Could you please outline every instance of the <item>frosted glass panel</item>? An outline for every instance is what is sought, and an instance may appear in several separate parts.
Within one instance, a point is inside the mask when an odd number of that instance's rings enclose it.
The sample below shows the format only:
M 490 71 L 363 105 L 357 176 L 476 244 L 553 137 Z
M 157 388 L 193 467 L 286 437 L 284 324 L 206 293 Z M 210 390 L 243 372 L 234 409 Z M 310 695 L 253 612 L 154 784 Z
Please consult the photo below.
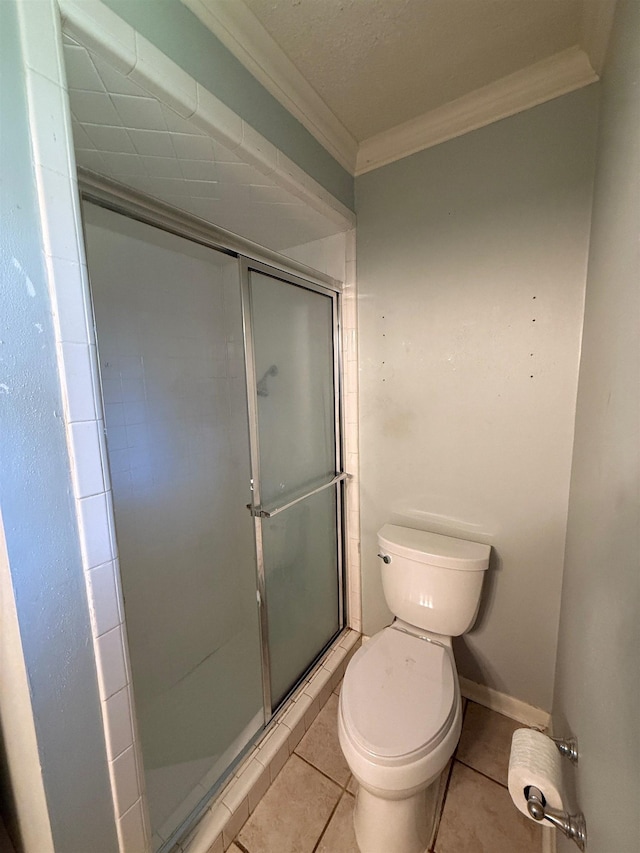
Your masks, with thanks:
M 271 668 L 272 704 L 276 706 L 339 629 L 336 509 L 336 489 L 332 487 L 312 496 L 270 519 L 264 519 L 262 524 L 269 624 L 269 637 Z
M 241 309 L 237 260 L 97 207 L 85 206 L 87 248 L 97 332 L 118 545 L 135 696 L 153 832 L 165 841 L 194 808 L 263 724 L 260 639 L 256 597 L 254 525 L 245 507 L 251 496 Z
M 257 387 L 257 425 L 259 440 L 260 505 L 270 513 L 306 495 L 301 501 L 261 521 L 268 627 L 271 692 L 272 705 L 275 709 L 339 629 L 339 580 L 337 518 L 337 487 L 331 486 L 313 496 L 306 494 L 333 479 L 336 473 L 336 437 L 333 323 L 333 298 L 327 294 L 251 270 L 249 280 L 253 341 Z
M 250 277 L 257 393 L 260 458 L 261 500 L 263 506 L 286 503 L 289 498 L 308 486 L 335 476 L 335 443 L 332 300 L 328 296 L 252 271 Z

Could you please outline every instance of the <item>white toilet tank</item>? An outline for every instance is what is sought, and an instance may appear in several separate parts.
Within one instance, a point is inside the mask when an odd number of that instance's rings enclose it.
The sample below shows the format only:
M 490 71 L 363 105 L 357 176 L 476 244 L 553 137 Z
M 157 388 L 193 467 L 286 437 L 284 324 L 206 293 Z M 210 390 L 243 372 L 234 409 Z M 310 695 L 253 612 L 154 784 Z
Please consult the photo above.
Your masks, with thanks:
M 491 546 L 400 526 L 385 524 L 378 533 L 379 555 L 382 559 L 382 578 L 385 597 L 392 612 L 400 619 L 424 630 L 448 636 L 459 636 L 470 629 L 477 615 L 483 578 L 489 562 Z

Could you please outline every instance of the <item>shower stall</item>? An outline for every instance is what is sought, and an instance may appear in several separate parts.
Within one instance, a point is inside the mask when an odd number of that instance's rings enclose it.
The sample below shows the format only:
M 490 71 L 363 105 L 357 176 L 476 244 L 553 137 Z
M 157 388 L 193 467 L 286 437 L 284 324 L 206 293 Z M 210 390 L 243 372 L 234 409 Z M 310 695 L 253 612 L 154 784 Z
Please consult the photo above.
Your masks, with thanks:
M 144 215 L 93 192 L 84 192 L 83 219 L 98 352 L 125 621 L 154 850 L 168 850 L 190 826 L 295 687 L 345 625 L 343 582 L 343 467 L 341 433 L 338 294 L 328 278 L 294 275 L 258 257 L 244 255 L 213 234 L 193 233 L 149 209 Z

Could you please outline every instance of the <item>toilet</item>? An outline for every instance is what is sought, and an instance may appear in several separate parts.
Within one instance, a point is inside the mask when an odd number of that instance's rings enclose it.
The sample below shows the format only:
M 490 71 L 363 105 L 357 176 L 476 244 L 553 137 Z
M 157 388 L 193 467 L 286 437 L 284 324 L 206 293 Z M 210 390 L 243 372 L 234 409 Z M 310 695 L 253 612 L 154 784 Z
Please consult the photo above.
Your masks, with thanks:
M 354 813 L 354 826 L 360 853 L 426 853 L 433 830 L 439 778 L 454 752 L 460 735 L 462 715 L 459 685 L 451 639 L 470 630 L 478 611 L 483 578 L 489 562 L 490 546 L 386 523 L 377 534 L 385 598 L 396 620 L 365 643 L 348 664 L 340 693 L 338 723 L 340 746 L 359 786 Z

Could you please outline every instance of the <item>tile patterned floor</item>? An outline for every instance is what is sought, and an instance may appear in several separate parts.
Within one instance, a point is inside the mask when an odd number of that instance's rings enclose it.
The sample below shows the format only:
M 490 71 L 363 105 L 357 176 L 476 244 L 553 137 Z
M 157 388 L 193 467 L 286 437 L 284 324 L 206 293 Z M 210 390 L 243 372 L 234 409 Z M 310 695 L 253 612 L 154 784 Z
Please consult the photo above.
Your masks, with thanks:
M 229 849 L 230 853 L 359 853 L 351 822 L 357 786 L 341 753 L 337 733 L 338 696 L 335 692 L 331 697 Z M 506 786 L 511 734 L 520 724 L 469 701 L 465 709 L 462 735 L 456 752 L 442 778 L 442 801 L 439 807 L 437 827 L 431 851 L 435 853 L 540 853 L 542 846 L 541 828 L 522 816 L 512 804 Z

